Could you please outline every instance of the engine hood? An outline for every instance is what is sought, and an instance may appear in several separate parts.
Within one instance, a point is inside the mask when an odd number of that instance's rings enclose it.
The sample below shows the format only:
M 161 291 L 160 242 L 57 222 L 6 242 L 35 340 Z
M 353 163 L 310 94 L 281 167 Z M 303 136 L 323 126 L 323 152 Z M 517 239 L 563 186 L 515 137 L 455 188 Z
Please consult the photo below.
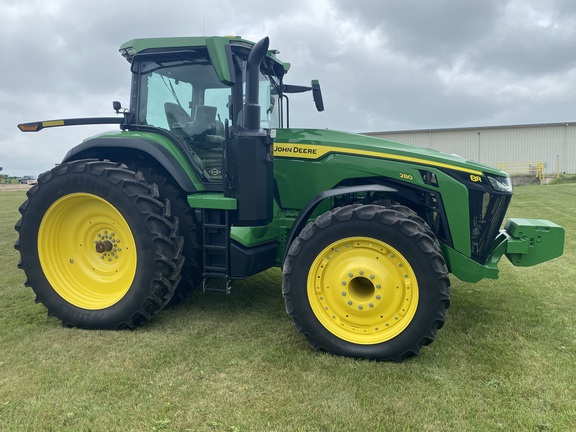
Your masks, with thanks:
M 321 129 L 277 129 L 274 150 L 274 157 L 280 157 L 302 159 L 320 159 L 330 154 L 346 154 L 395 160 L 478 174 L 487 173 L 503 176 L 508 175 L 499 170 L 464 158 L 453 154 L 447 154 L 434 150 L 363 135 L 345 132 Z

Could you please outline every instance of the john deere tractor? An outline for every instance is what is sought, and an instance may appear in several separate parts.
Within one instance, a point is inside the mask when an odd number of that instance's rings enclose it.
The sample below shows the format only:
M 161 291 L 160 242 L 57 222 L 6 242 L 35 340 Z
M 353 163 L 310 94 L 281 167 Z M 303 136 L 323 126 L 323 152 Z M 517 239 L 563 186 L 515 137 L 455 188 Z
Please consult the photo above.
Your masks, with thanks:
M 22 268 L 39 301 L 66 326 L 93 329 L 128 329 L 149 321 L 170 302 L 181 298 L 196 287 L 229 293 L 232 282 L 275 266 L 283 269 L 282 291 L 289 317 L 314 348 L 345 356 L 398 361 L 417 354 L 443 326 L 450 301 L 450 272 L 467 283 L 498 276 L 497 263 L 504 254 L 517 266 L 531 266 L 562 255 L 565 230 L 547 220 L 509 219 L 501 230 L 513 190 L 507 173 L 455 156 L 366 136 L 321 129 L 294 129 L 289 126 L 289 94 L 311 91 L 318 111 L 324 110 L 319 82 L 306 86 L 285 84 L 285 77 L 291 65 L 278 59 L 267 38 L 255 43 L 236 37 L 131 39 L 119 49 L 130 65 L 132 75 L 130 107 L 113 102 L 117 117 L 56 120 L 19 124 L 21 131 L 32 132 L 51 127 L 86 124 L 118 124 L 120 129 L 92 136 L 70 150 L 59 165 L 38 177 L 38 183 L 29 190 L 16 227 Z

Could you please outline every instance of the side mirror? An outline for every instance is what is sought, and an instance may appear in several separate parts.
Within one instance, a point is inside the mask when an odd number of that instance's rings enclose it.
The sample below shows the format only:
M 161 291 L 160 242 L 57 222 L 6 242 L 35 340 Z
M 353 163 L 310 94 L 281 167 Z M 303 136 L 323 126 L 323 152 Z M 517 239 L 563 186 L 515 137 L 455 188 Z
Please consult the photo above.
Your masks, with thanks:
M 113 108 L 117 114 L 119 113 L 122 108 L 121 103 L 118 101 L 113 101 Z
M 318 80 L 312 80 L 311 83 L 313 97 L 316 107 L 319 112 L 322 112 L 324 109 L 323 99 L 321 90 L 320 85 Z

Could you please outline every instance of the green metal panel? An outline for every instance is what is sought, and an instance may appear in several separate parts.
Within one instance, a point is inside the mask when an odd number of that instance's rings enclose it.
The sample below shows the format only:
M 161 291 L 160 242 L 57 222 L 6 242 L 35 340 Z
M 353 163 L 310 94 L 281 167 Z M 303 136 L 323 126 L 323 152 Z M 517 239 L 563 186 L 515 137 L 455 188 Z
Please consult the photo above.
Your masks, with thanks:
M 283 231 L 280 227 L 280 219 L 281 210 L 275 201 L 274 204 L 274 218 L 270 224 L 264 226 L 248 227 L 243 227 L 231 226 L 230 238 L 245 246 L 249 247 L 270 242 L 271 241 L 278 241 L 282 236 Z
M 198 193 L 196 194 L 188 195 L 187 200 L 190 207 L 195 208 L 199 208 L 227 210 L 237 210 L 237 200 L 234 198 L 226 197 L 221 193 Z
M 397 145 L 392 154 L 385 141 L 365 137 L 358 139 L 353 135 L 329 131 L 318 131 L 318 140 L 312 144 L 299 144 L 295 145 L 279 141 L 287 135 L 277 138 L 275 146 L 275 176 L 283 208 L 301 209 L 317 192 L 331 189 L 346 179 L 363 178 L 388 178 L 441 193 L 455 249 L 466 256 L 471 255 L 470 236 L 470 224 L 468 204 L 468 189 L 459 181 L 440 170 L 442 168 L 469 170 L 470 175 L 482 176 L 478 165 L 466 166 L 457 156 L 443 160 L 434 152 L 435 159 L 431 162 L 422 158 L 426 152 L 417 158 L 411 146 Z M 420 173 L 421 168 L 436 175 L 439 187 L 425 184 Z M 356 144 L 345 147 L 345 142 L 340 142 L 338 147 L 333 145 L 336 138 L 342 141 L 349 138 Z M 304 131 L 301 136 L 307 137 L 303 141 L 310 141 L 311 131 Z M 400 150 L 405 147 L 412 151 L 403 158 Z M 320 144 L 326 136 L 332 137 L 326 146 Z M 362 138 L 366 138 L 369 145 L 361 146 Z M 340 149 L 357 151 L 341 152 Z M 386 158 L 390 153 L 395 159 Z M 298 134 L 292 134 L 294 142 Z M 324 153 L 325 148 L 331 149 Z
M 240 243 L 245 246 L 249 247 L 277 240 L 279 231 L 275 223 L 274 222 L 268 225 L 259 227 L 232 227 L 230 235 L 232 239 Z
M 499 255 L 495 252 L 486 265 L 482 265 L 474 261 L 470 258 L 442 243 L 440 245 L 449 271 L 461 280 L 470 283 L 475 283 L 485 278 L 494 279 L 498 279 L 499 270 L 497 265 L 504 251 L 500 249 L 501 253 Z
M 477 175 L 488 173 L 505 176 L 504 172 L 463 158 L 456 155 L 449 155 L 433 150 L 362 135 L 328 130 L 304 129 L 278 129 L 275 147 L 275 155 L 279 157 L 317 160 L 331 153 L 345 153 L 401 161 L 434 167 L 451 169 Z M 283 146 L 284 143 L 289 144 L 297 143 L 303 145 L 296 149 L 292 146 Z
M 230 43 L 229 39 L 218 37 L 210 37 L 206 39 L 206 46 L 207 46 L 209 55 L 218 78 L 221 82 L 227 85 L 232 85 L 233 81 L 231 75 L 225 48 Z
M 164 37 L 162 38 L 145 38 L 133 39 L 124 43 L 120 47 L 119 51 L 130 49 L 135 53 L 139 53 L 148 50 L 155 50 L 164 48 L 169 49 L 202 47 L 206 46 L 206 37 Z

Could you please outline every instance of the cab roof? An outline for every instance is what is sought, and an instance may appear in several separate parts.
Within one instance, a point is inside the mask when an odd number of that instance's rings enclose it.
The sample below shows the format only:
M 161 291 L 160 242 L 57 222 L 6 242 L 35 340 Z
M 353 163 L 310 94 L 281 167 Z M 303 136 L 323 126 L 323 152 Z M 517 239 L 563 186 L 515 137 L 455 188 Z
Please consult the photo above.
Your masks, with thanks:
M 241 46 L 251 49 L 256 43 L 237 36 L 212 36 L 206 37 L 202 37 L 179 37 L 145 38 L 133 39 L 122 44 L 119 49 L 120 52 L 130 63 L 137 54 L 151 53 L 150 54 L 197 48 L 206 48 L 220 80 L 227 84 L 231 84 L 232 80 L 228 64 L 228 53 L 227 46 Z M 276 57 L 278 50 L 268 50 L 267 57 L 276 65 L 273 69 L 282 71 L 282 75 L 288 72 L 291 64 L 282 62 Z

